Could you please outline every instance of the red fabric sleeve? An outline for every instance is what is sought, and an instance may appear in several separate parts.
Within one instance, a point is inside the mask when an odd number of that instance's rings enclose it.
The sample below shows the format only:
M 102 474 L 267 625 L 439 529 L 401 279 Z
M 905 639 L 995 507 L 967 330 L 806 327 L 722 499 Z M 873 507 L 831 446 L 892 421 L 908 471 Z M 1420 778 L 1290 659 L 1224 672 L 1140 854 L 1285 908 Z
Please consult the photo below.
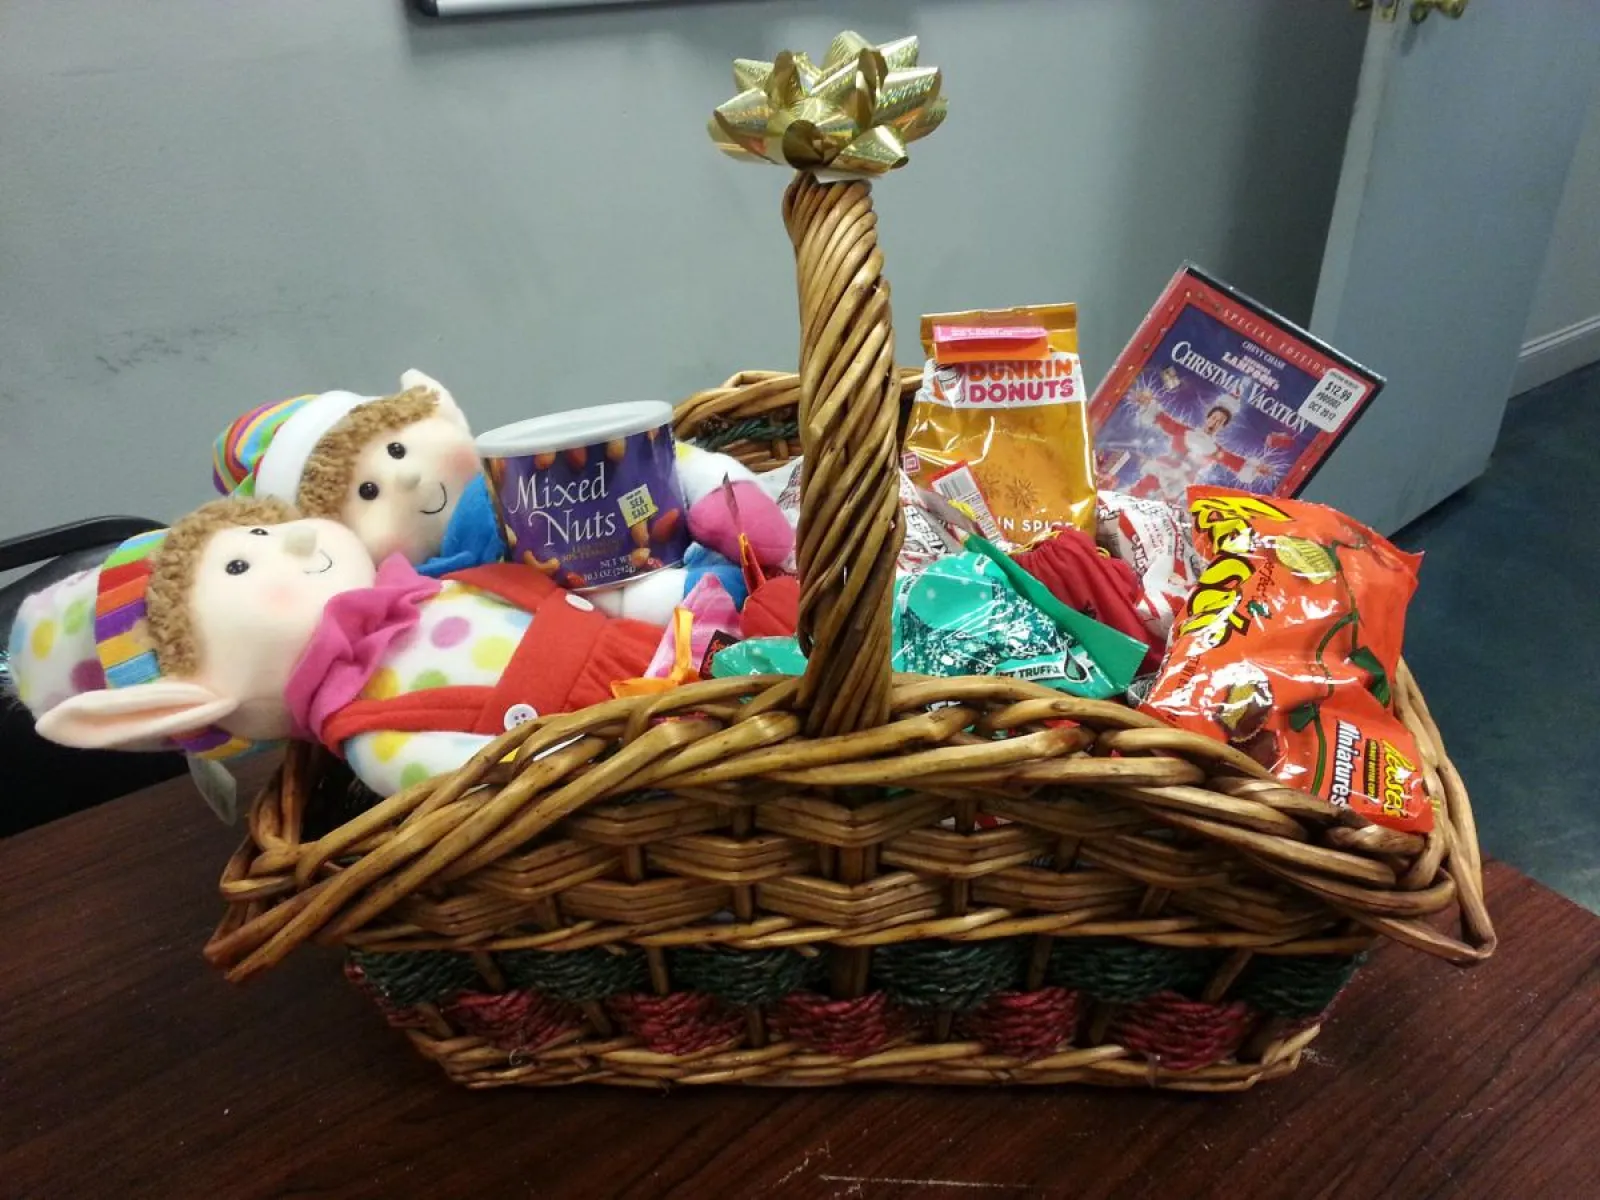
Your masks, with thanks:
M 535 569 L 523 564 L 503 562 L 477 566 L 450 573 L 445 578 L 501 598 L 529 613 L 534 613 L 545 600 L 554 593 L 566 593 L 552 579 Z
M 664 632 L 662 628 L 638 621 L 611 618 L 563 590 L 556 587 L 535 609 L 532 622 L 484 707 L 477 732 L 496 733 L 502 730 L 505 711 L 515 704 L 528 704 L 541 715 L 567 712 L 612 698 L 611 682 L 644 675 Z
M 475 732 L 490 689 L 477 686 L 453 686 L 425 690 L 383 699 L 362 699 L 352 702 L 332 715 L 323 726 L 322 738 L 326 746 L 342 756 L 343 742 L 366 733 L 387 731 L 410 732 Z
M 793 636 L 797 632 L 800 592 L 799 579 L 794 576 L 778 576 L 769 579 L 749 596 L 740 614 L 745 637 Z
M 1090 536 L 1079 530 L 1065 529 L 1014 556 L 1018 564 L 1043 583 L 1056 598 L 1076 610 L 1149 646 L 1150 650 L 1140 669 L 1153 669 L 1157 664 L 1160 647 L 1137 613 L 1136 605 L 1142 596 L 1142 587 L 1132 568 L 1124 561 L 1101 554 Z

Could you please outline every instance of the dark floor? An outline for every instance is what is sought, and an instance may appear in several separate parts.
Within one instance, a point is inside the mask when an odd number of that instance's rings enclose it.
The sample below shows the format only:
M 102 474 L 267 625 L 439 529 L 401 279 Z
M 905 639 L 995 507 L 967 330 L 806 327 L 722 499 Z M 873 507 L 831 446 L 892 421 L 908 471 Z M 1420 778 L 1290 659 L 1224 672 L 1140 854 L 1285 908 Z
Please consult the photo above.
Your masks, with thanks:
M 1418 593 L 1408 615 L 1406 654 L 1472 796 L 1483 848 L 1586 907 L 1600 913 L 1600 704 L 1600 634 L 1583 623 L 1600 615 L 1600 519 L 1600 363 L 1512 399 L 1490 469 L 1481 479 L 1405 529 L 1395 540 L 1405 548 L 1427 552 Z

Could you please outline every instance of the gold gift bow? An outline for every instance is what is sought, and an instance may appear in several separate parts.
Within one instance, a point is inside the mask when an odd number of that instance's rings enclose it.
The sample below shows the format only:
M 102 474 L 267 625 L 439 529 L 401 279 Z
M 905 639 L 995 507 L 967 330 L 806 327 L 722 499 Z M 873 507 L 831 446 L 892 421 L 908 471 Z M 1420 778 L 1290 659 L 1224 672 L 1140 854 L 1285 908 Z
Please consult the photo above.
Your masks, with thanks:
M 734 60 L 734 79 L 740 93 L 716 108 L 707 128 L 719 149 L 733 157 L 749 161 L 762 160 L 803 170 L 824 170 L 840 176 L 871 179 L 907 162 L 907 144 L 929 134 L 943 121 L 946 113 L 939 68 L 917 65 L 918 40 L 914 35 L 875 46 L 848 30 L 835 37 L 821 66 L 814 66 L 803 52 L 783 51 L 772 63 L 743 59 Z

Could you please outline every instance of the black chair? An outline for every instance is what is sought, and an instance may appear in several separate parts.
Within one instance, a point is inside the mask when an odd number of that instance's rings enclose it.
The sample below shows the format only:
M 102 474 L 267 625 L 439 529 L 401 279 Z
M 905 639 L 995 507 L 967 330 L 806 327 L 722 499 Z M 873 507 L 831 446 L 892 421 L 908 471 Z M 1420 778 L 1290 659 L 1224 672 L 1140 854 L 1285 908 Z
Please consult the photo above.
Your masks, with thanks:
M 0 541 L 0 574 L 32 567 L 30 572 L 0 587 L 0 689 L 7 697 L 0 705 L 0 776 L 5 803 L 0 803 L 0 838 L 81 810 L 186 772 L 186 765 L 180 754 L 72 750 L 46 741 L 34 732 L 32 715 L 14 697 L 7 652 L 11 629 L 23 598 L 78 571 L 100 565 L 116 546 L 128 537 L 162 527 L 160 522 L 134 517 L 102 517 Z

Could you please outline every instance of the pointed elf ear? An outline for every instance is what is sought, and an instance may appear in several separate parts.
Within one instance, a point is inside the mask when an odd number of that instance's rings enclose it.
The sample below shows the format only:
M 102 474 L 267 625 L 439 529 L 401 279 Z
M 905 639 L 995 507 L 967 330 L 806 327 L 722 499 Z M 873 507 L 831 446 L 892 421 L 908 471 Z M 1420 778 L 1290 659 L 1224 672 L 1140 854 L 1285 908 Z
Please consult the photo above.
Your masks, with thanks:
M 219 696 L 200 685 L 170 679 L 121 688 L 93 690 L 72 697 L 39 716 L 35 727 L 42 737 L 63 745 L 91 749 L 126 746 L 201 730 L 236 711 L 237 701 Z
M 400 381 L 402 389 L 423 388 L 435 394 L 438 403 L 437 410 L 440 415 L 450 416 L 466 425 L 466 420 L 452 394 L 439 382 L 421 371 L 413 368 L 405 371 L 402 375 Z

